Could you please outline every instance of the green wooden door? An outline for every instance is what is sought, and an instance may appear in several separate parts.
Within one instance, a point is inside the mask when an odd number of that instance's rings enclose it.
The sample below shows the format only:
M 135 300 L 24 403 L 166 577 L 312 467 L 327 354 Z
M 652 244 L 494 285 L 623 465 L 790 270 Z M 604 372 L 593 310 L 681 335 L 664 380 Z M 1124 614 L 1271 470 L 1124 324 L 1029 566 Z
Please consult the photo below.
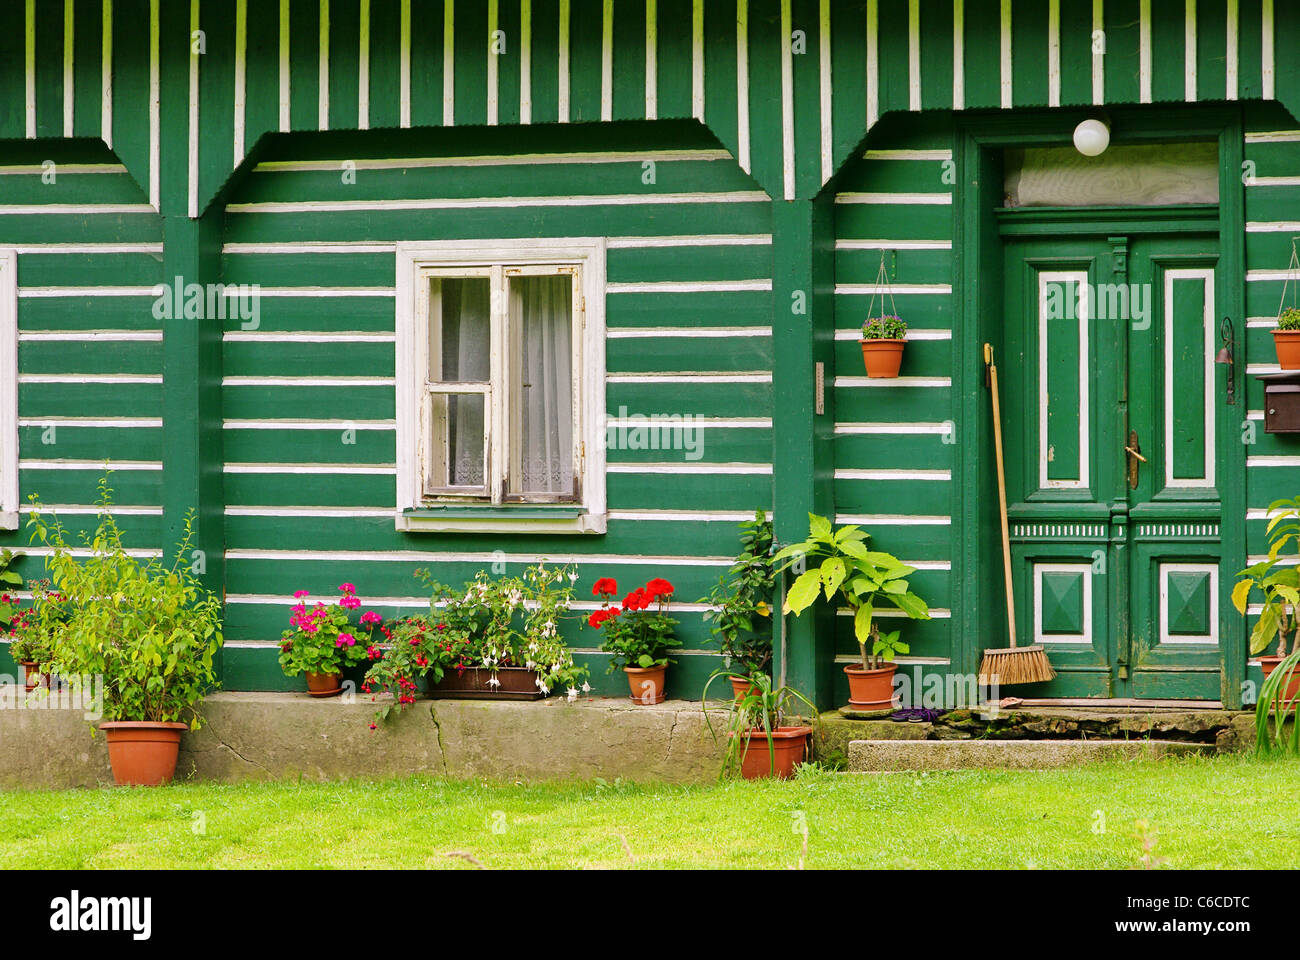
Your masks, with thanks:
M 1045 645 L 1059 678 L 1016 692 L 1032 696 L 1217 699 L 1220 695 L 1222 618 L 1221 513 L 1216 474 L 1228 419 L 1219 415 L 1223 375 L 1213 361 L 1218 348 L 1217 241 L 1213 234 L 1140 232 L 1088 234 L 1075 221 L 1069 232 L 1005 238 L 1005 330 L 1000 359 L 1018 637 Z

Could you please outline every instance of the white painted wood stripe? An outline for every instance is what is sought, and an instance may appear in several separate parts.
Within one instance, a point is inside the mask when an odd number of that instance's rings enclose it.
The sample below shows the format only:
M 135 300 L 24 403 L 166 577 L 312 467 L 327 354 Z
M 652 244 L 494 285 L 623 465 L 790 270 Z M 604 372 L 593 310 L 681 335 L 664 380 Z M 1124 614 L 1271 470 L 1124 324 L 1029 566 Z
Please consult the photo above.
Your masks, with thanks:
M 156 549 L 134 548 L 125 548 L 124 551 L 128 556 L 145 559 L 161 557 L 163 551 Z M 47 547 L 24 546 L 21 551 L 25 554 L 38 557 L 54 556 L 55 548 Z M 67 549 L 68 555 L 80 558 L 94 555 L 92 549 L 79 547 Z
M 830 0 L 820 0 L 819 11 L 819 102 L 821 165 L 821 183 L 827 183 L 834 172 L 833 149 L 833 103 L 831 37 L 831 15 Z
M 907 340 L 926 341 L 946 341 L 952 339 L 952 331 L 948 329 L 931 329 L 909 328 L 907 335 Z M 837 341 L 859 341 L 861 337 L 861 327 L 836 329 L 834 339 Z
M 613 0 L 603 0 L 602 8 L 601 37 L 601 121 L 608 122 L 612 120 L 614 74 L 613 69 L 613 54 L 614 50 L 613 35 Z
M 230 243 L 225 244 L 222 249 L 223 254 L 237 255 L 254 254 L 386 254 L 395 252 L 396 243 L 374 243 L 366 241 L 342 241 L 336 242 L 308 241 L 300 243 L 278 243 L 274 242 Z
M 878 0 L 867 0 L 866 15 L 866 122 L 868 130 L 879 120 L 879 90 L 878 27 Z
M 1246 222 L 1246 233 L 1288 232 L 1300 230 L 1300 221 L 1275 221 L 1273 222 Z
M 840 376 L 834 378 L 833 384 L 834 388 L 843 388 L 854 389 L 858 388 L 897 389 L 913 387 L 922 388 L 951 388 L 951 377 L 927 377 L 905 376 L 885 379 L 860 376 Z
M 607 473 L 625 474 L 670 475 L 674 474 L 693 475 L 770 475 L 772 471 L 772 464 L 742 463 L 609 463 L 607 467 Z
M 18 383 L 29 384 L 85 384 L 108 385 L 146 384 L 161 384 L 163 380 L 162 374 L 48 374 L 24 373 L 17 376 Z
M 1261 18 L 1262 22 L 1261 39 L 1262 88 L 1263 99 L 1275 99 L 1274 0 L 1262 0 Z
M 906 193 L 878 192 L 845 192 L 835 194 L 835 204 L 885 204 L 918 205 L 952 205 L 952 192 Z
M 1151 28 L 1151 0 L 1140 0 L 1139 9 L 1139 99 L 1141 103 L 1152 103 L 1152 51 Z
M 369 116 L 370 86 L 370 0 L 360 0 L 358 42 L 358 127 L 363 130 L 368 129 L 370 124 Z
M 163 330 L 32 330 L 20 332 L 19 342 L 161 342 L 163 338 Z
M 1060 57 L 1060 0 L 1049 0 L 1048 15 L 1048 107 L 1059 107 L 1061 74 Z
M 738 235 L 719 235 L 648 237 L 610 237 L 606 243 L 607 249 L 631 249 L 677 247 L 714 246 L 769 246 L 772 242 L 772 236 L 768 234 Z
M 37 134 L 36 105 L 36 25 L 34 4 L 36 0 L 26 0 L 25 9 L 25 24 L 24 59 L 25 69 L 25 137 L 33 140 Z
M 396 466 L 384 464 L 307 464 L 285 463 L 232 463 L 228 462 L 223 465 L 223 472 L 227 474 L 292 475 L 396 475 Z
M 953 0 L 953 89 L 952 94 L 953 108 L 957 110 L 964 109 L 964 0 Z
M 614 205 L 671 205 L 691 203 L 744 203 L 771 202 L 763 191 L 738 191 L 729 193 L 655 194 L 640 194 L 568 196 L 453 198 L 391 200 L 313 201 L 240 203 L 227 205 L 227 213 L 283 213 L 338 212 L 353 210 L 409 210 L 603 206 Z
M 1197 37 L 1196 6 L 1197 0 L 1185 0 L 1184 45 L 1184 99 L 1190 102 L 1197 100 Z
M 772 383 L 772 374 L 768 372 L 748 372 L 742 373 L 720 372 L 666 372 L 662 373 L 630 374 L 606 374 L 606 383 L 611 384 L 715 384 Z
M 401 0 L 399 11 L 399 127 L 408 129 L 411 125 L 410 101 L 411 97 L 411 0 Z M 526 85 L 528 78 L 525 60 L 521 59 L 523 70 L 521 82 Z M 526 52 L 526 41 L 527 35 L 525 32 L 525 47 L 521 54 L 521 58 Z M 528 0 L 523 0 L 523 5 L 527 6 Z M 521 103 L 523 94 L 521 89 Z
M 605 290 L 607 294 L 652 293 L 683 293 L 771 291 L 773 282 L 769 279 L 749 280 L 705 281 L 657 281 L 614 283 L 607 283 Z
M 159 461 L 91 460 L 63 460 L 22 459 L 18 464 L 21 470 L 96 471 L 107 470 L 117 472 L 160 472 L 163 464 Z
M 837 480 L 876 480 L 880 481 L 895 480 L 924 481 L 929 482 L 945 482 L 951 480 L 951 471 L 942 469 L 924 470 L 900 468 L 896 469 L 836 469 L 833 476 Z
M 681 339 L 685 338 L 724 339 L 754 337 L 771 337 L 773 328 L 769 327 L 661 327 L 615 328 L 607 329 L 606 339 Z
M 848 251 L 857 250 L 900 250 L 904 249 L 921 250 L 952 250 L 952 240 L 908 240 L 886 239 L 840 239 L 835 241 L 835 249 Z
M 155 297 L 162 287 L 112 286 L 89 286 L 87 287 L 19 287 L 18 297 L 35 299 L 46 298 L 105 297 Z
M 113 11 L 112 0 L 102 0 L 101 14 L 101 135 L 110 151 L 114 146 L 113 129 Z
M 657 0 L 645 0 L 645 66 L 644 115 L 647 120 L 657 119 Z M 740 16 L 738 11 L 738 22 Z
M 568 123 L 570 119 L 570 21 L 571 11 L 570 0 L 559 0 L 557 69 L 558 73 L 557 107 L 558 121 L 562 123 Z
M 21 427 L 45 427 L 50 426 L 76 428 L 111 429 L 160 429 L 163 425 L 162 418 L 135 418 L 131 417 L 115 418 L 51 417 L 41 418 L 20 418 L 18 422 Z
M 918 111 L 922 110 L 921 66 L 920 57 L 920 17 L 919 0 L 909 0 L 908 43 L 909 111 Z
M 394 377 L 339 376 L 329 377 L 248 376 L 228 376 L 222 378 L 222 385 L 229 387 L 313 387 L 352 388 L 366 386 L 393 386 L 396 381 Z
M 248 331 L 238 330 L 223 332 L 223 342 L 276 343 L 394 343 L 397 336 L 393 333 L 347 332 L 322 332 L 310 331 L 298 332 Z
M 872 283 L 845 283 L 835 285 L 834 292 L 839 295 L 878 295 L 891 292 L 896 295 L 951 295 L 951 284 L 900 284 L 880 285 Z
M 329 87 L 330 65 L 330 0 L 320 0 L 319 12 L 318 53 L 318 129 L 322 131 L 328 130 L 330 125 L 330 104 Z
M 635 565 L 673 567 L 729 567 L 735 562 L 733 557 L 682 556 L 674 555 L 645 555 L 557 553 L 541 554 L 498 551 L 436 551 L 283 550 L 236 548 L 225 551 L 227 560 L 266 561 L 339 562 L 391 562 L 406 563 L 427 562 L 488 564 L 500 559 L 507 563 L 532 564 L 543 562 L 556 564 L 581 563 L 621 566 Z M 36 549 L 24 547 L 24 552 L 36 554 Z
M 200 54 L 197 41 L 191 39 L 189 62 L 188 156 L 188 214 L 191 219 L 197 218 L 199 214 L 199 126 L 200 120 L 199 87 Z M 200 0 L 190 0 L 190 37 L 194 38 L 200 29 Z
M 898 149 L 869 149 L 863 152 L 863 159 L 874 160 L 905 160 L 928 161 L 943 161 L 952 159 L 952 150 L 945 148 L 919 149 L 906 148 Z
M 1286 270 L 1266 270 L 1259 269 L 1255 270 L 1247 270 L 1246 277 L 1247 282 L 1274 281 L 1284 281 L 1291 279 L 1293 284 L 1295 281 L 1293 274 Z
M 1252 187 L 1293 186 L 1300 185 L 1300 176 L 1289 176 L 1257 177 L 1259 176 L 1250 179 L 1245 185 L 1248 189 Z
M 278 58 L 278 129 L 282 132 L 288 132 L 290 128 L 290 109 L 291 105 L 290 74 L 290 32 L 291 28 L 289 0 L 280 0 L 279 9 Z
M 499 119 L 499 60 L 497 32 L 499 28 L 499 0 L 487 0 L 487 23 L 488 35 L 486 73 L 486 121 L 489 126 L 497 126 Z
M 532 57 L 531 0 L 520 0 L 520 92 L 519 115 L 521 124 L 531 124 L 532 114 L 532 94 L 531 81 Z
M 357 287 L 353 288 L 299 287 L 257 287 L 257 295 L 263 297 L 300 297 L 323 298 L 378 297 L 395 297 L 395 287 Z M 221 291 L 225 297 L 236 298 L 247 295 L 237 286 L 230 286 Z
M 772 418 L 712 418 L 696 416 L 690 422 L 691 428 L 704 429 L 772 429 Z M 654 421 L 642 416 L 625 417 L 606 417 L 603 422 L 608 427 L 630 427 L 647 426 Z M 657 424 L 671 426 L 672 420 L 666 423 L 661 419 Z
M 287 430 L 340 432 L 348 430 L 389 432 L 395 430 L 395 420 L 305 420 L 283 419 L 255 419 L 235 420 L 223 420 L 223 429 L 234 430 Z
M 791 0 L 780 0 L 782 33 L 781 50 L 781 107 L 782 129 L 783 185 L 783 198 L 788 201 L 793 200 L 796 192 L 796 174 L 794 154 L 795 148 L 792 34 L 792 23 Z
M 701 122 L 705 121 L 705 72 L 704 49 L 704 0 L 692 0 L 692 116 Z M 783 22 L 788 22 L 788 11 L 783 11 Z M 786 42 L 790 41 L 788 29 L 786 35 Z M 789 0 L 782 1 L 788 5 Z
M 1105 101 L 1105 23 L 1104 0 L 1092 0 L 1092 38 L 1102 38 L 1103 44 L 1092 43 L 1092 100 L 1094 105 L 1103 105 Z
M 1233 101 L 1239 98 L 1239 0 L 1226 0 L 1225 53 L 1225 95 L 1227 100 Z
M 397 512 L 394 507 L 341 507 L 319 506 L 226 506 L 223 513 L 227 516 L 300 518 L 306 517 L 333 518 L 372 518 L 393 517 Z M 270 602 L 268 601 L 246 600 L 245 602 Z M 309 602 L 316 601 L 308 598 Z M 279 602 L 285 602 L 283 598 Z
M 750 511 L 701 511 L 644 509 L 646 510 L 612 510 L 607 513 L 608 519 L 613 520 L 644 522 L 706 522 L 738 523 L 754 520 L 754 513 Z
M 44 514 L 77 516 L 96 515 L 103 509 L 99 506 L 91 504 L 41 504 L 39 508 L 23 505 L 19 507 L 19 512 L 25 514 L 40 513 Z M 134 516 L 163 516 L 162 506 L 126 505 L 114 503 L 112 509 L 113 515 Z M 19 594 L 25 599 L 30 599 L 30 591 L 23 591 Z
M 835 424 L 834 432 L 839 435 L 943 435 L 951 432 L 953 426 L 949 423 L 925 422 L 886 422 L 876 423 L 862 422 L 854 423 L 847 422 Z
M 443 57 L 442 72 L 443 126 L 454 126 L 455 106 L 454 22 L 454 0 L 443 0 Z
M 70 139 L 74 134 L 75 90 L 74 83 L 75 19 L 75 7 L 74 0 L 64 0 L 62 81 L 63 85 L 63 136 Z
M 98 164 L 60 163 L 57 171 L 59 175 L 73 174 L 84 175 L 118 174 L 127 173 L 125 165 L 112 163 Z M 38 176 L 46 172 L 46 168 L 39 164 L 14 164 L 0 166 L 0 176 L 15 175 L 23 175 Z
M 549 153 L 444 157 L 380 158 L 363 159 L 349 158 L 303 161 L 264 161 L 254 166 L 254 172 L 261 174 L 337 171 L 345 161 L 353 163 L 356 170 L 402 170 L 422 168 L 447 168 L 493 166 L 563 165 L 585 165 L 631 163 L 641 163 L 648 159 L 658 162 L 691 161 L 723 161 L 731 159 L 731 154 L 724 150 L 706 149 L 650 149 L 635 151 L 609 151 L 585 153 Z
M 150 205 L 156 212 L 161 210 L 160 190 L 161 184 L 160 153 L 160 61 L 159 0 L 150 0 L 150 71 L 149 136 L 149 191 Z
M 1276 468 L 1281 467 L 1300 467 L 1300 456 L 1280 455 L 1273 456 L 1255 456 L 1247 457 L 1246 463 L 1248 467 Z
M 17 245 L 9 248 L 21 255 L 26 254 L 51 255 L 74 254 L 162 254 L 164 245 L 156 243 L 53 243 L 51 244 L 35 244 Z
M 1000 105 L 1004 110 L 1012 107 L 1013 86 L 1012 79 L 1012 0 L 1001 0 L 1000 19 Z
M 737 6 L 736 40 L 737 60 L 737 138 L 738 142 L 737 163 L 746 174 L 751 173 L 750 138 L 750 123 L 748 51 L 748 0 L 736 0 Z
M 946 515 L 895 515 L 873 514 L 836 514 L 834 523 L 839 524 L 852 524 L 862 526 L 951 526 L 951 517 Z
M 235 15 L 235 49 L 233 111 L 233 163 L 236 168 L 242 163 L 246 153 L 246 60 L 247 38 L 247 0 L 237 0 Z
M 146 203 L 138 204 L 34 204 L 0 205 L 0 215 L 78 215 L 85 216 L 99 214 L 135 214 L 156 212 L 156 208 Z
M 902 665 L 914 664 L 919 665 L 944 665 L 950 662 L 947 658 L 898 656 L 893 662 Z M 875 609 L 873 616 L 892 619 L 907 617 L 903 611 L 892 608 L 881 607 Z M 951 619 L 951 611 L 944 608 L 929 608 L 931 620 Z M 835 663 L 858 663 L 858 657 L 854 655 L 842 655 L 835 658 Z M 837 616 L 851 617 L 855 615 L 854 611 L 849 608 L 839 608 L 836 612 Z M 911 567 L 916 565 L 910 562 Z

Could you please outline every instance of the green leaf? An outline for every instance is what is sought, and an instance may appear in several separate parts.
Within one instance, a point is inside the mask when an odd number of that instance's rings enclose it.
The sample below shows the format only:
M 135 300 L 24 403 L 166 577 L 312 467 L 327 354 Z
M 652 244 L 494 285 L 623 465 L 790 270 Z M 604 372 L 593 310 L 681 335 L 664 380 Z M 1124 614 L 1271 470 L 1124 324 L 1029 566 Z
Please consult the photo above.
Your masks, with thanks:
M 928 607 L 920 597 L 909 592 L 901 595 L 888 594 L 889 599 L 912 619 L 931 619 Z
M 1243 579 L 1234 586 L 1231 597 L 1234 606 L 1240 614 L 1246 615 L 1247 610 L 1248 598 L 1254 583 L 1251 579 Z
M 821 578 L 825 595 L 829 601 L 845 578 L 846 573 L 844 561 L 837 557 L 833 557 L 824 561 L 820 569 Z
M 854 628 L 855 636 L 860 644 L 866 644 L 870 639 L 871 628 L 873 613 L 872 603 L 865 603 L 858 608 L 854 618 Z
M 1275 609 L 1271 606 L 1265 606 L 1251 634 L 1250 641 L 1250 652 L 1253 656 L 1265 650 L 1276 636 L 1278 629 L 1278 622 Z
M 816 598 L 820 592 L 822 584 L 820 570 L 808 570 L 797 578 L 786 595 L 783 609 L 783 613 L 793 613 L 797 615 L 809 606 Z
M 813 538 L 825 539 L 831 537 L 832 529 L 832 525 L 829 519 L 810 513 L 809 515 L 810 533 Z

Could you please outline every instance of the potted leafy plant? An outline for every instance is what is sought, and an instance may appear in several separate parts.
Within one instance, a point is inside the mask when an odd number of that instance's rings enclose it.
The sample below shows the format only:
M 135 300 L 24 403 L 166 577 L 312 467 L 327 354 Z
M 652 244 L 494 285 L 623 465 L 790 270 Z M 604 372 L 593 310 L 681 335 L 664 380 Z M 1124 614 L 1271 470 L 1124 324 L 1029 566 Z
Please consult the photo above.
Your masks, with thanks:
M 366 661 L 372 632 L 383 620 L 378 613 L 368 611 L 360 615 L 358 625 L 351 622 L 351 611 L 362 606 L 355 587 L 350 581 L 337 587 L 344 595 L 331 605 L 316 601 L 309 610 L 306 604 L 307 590 L 297 590 L 293 596 L 299 601 L 292 609 L 290 620 L 291 628 L 282 632 L 279 662 L 286 677 L 305 675 L 309 695 L 319 698 L 336 696 L 342 692 L 341 678 L 344 669 Z
M 39 622 L 50 637 L 53 652 L 48 666 L 77 692 L 93 687 L 89 706 L 102 717 L 114 779 L 119 785 L 160 785 L 172 780 L 182 731 L 200 726 L 196 705 L 217 680 L 212 663 L 221 643 L 221 597 L 205 589 L 191 569 L 194 514 L 187 515 L 183 535 L 170 566 L 158 558 L 139 560 L 129 554 L 112 514 L 112 494 L 106 480 L 100 480 L 97 530 L 84 541 L 89 556 L 77 559 L 57 515 L 47 519 L 35 497 L 30 522 L 34 539 L 53 548 L 45 562 L 61 602 L 38 605 Z
M 1281 565 L 1281 552 L 1288 543 L 1296 543 L 1300 553 L 1300 497 L 1275 500 L 1269 507 L 1270 518 L 1266 531 L 1269 541 L 1269 552 L 1267 558 L 1240 571 L 1232 593 L 1233 606 L 1244 616 L 1247 612 L 1250 595 L 1258 589 L 1264 598 L 1261 610 L 1250 635 L 1250 654 L 1263 654 L 1275 638 L 1278 644 L 1274 655 L 1259 655 L 1258 661 L 1267 680 L 1288 659 L 1294 661 L 1300 653 L 1300 618 L 1296 615 L 1300 604 L 1300 573 L 1295 565 Z M 1282 701 L 1291 702 L 1300 699 L 1300 671 L 1288 671 L 1284 690 L 1277 691 Z M 1261 696 L 1260 702 L 1266 707 L 1274 698 L 1266 700 Z
M 48 666 L 53 657 L 51 628 L 46 624 L 66 619 L 65 607 L 60 606 L 64 597 L 50 589 L 50 580 L 31 582 L 33 602 L 31 607 L 14 610 L 9 619 L 10 655 L 23 668 L 26 690 L 31 691 L 40 686 L 49 687 L 52 681 Z
M 360 688 L 376 702 L 382 694 L 390 694 L 391 700 L 381 702 L 370 725 L 372 730 L 392 713 L 397 712 L 414 703 L 422 682 L 438 683 L 457 655 L 456 650 L 465 641 L 447 629 L 445 624 L 432 624 L 427 617 L 415 616 L 380 626 L 385 641 L 368 646 L 366 653 L 371 662 Z
M 717 670 L 706 683 L 702 697 L 707 702 L 709 688 L 715 680 L 725 677 L 734 685 L 740 680 L 744 692 L 728 705 L 728 739 L 724 754 L 721 776 L 740 774 L 744 779 L 789 778 L 798 763 L 805 759 L 813 726 L 788 724 L 793 709 L 802 705 L 816 724 L 817 711 L 813 703 L 797 690 L 785 685 L 774 687 L 770 678 L 762 673 L 746 675 Z M 706 709 L 706 723 L 716 739 L 711 720 Z
M 908 578 L 915 570 L 890 554 L 867 549 L 868 534 L 853 524 L 834 530 L 829 519 L 811 514 L 809 539 L 782 549 L 774 558 L 774 562 L 786 561 L 777 572 L 783 572 L 800 563 L 807 566 L 796 578 L 787 593 L 783 611 L 799 615 L 822 594 L 828 602 L 837 597 L 852 611 L 854 631 L 860 651 L 861 665 L 844 667 L 850 686 L 849 706 L 863 710 L 886 710 L 894 706 L 893 675 L 896 669 L 895 654 L 909 652 L 909 646 L 899 641 L 899 631 L 881 634 L 874 618 L 876 605 L 883 602 L 899 608 L 911 619 L 931 619 L 926 603 L 910 589 Z
M 612 655 L 607 672 L 612 673 L 621 668 L 628 678 L 632 701 L 645 705 L 658 704 L 666 698 L 665 685 L 666 668 L 672 662 L 667 651 L 682 646 L 674 633 L 677 621 L 666 615 L 674 588 L 667 580 L 657 577 L 626 595 L 620 605 L 614 605 L 613 598 L 618 590 L 614 578 L 602 577 L 593 585 L 593 594 L 602 598 L 602 606 L 588 617 L 589 626 L 601 630 L 604 638 L 599 649 Z
M 738 698 L 756 688 L 746 679 L 750 675 L 767 673 L 772 659 L 771 603 L 775 579 L 771 555 L 773 540 L 772 524 L 762 509 L 756 511 L 754 520 L 740 523 L 742 548 L 735 563 L 707 596 L 700 601 L 709 607 L 703 615 L 704 620 L 711 623 L 711 632 L 719 638 L 721 654 L 732 679 L 733 693 Z
M 1283 370 L 1300 370 L 1300 308 L 1294 306 L 1283 310 L 1279 314 L 1277 326 L 1272 332 L 1279 365 Z
M 898 378 L 907 334 L 907 324 L 895 314 L 869 318 L 863 326 L 860 344 L 868 378 Z

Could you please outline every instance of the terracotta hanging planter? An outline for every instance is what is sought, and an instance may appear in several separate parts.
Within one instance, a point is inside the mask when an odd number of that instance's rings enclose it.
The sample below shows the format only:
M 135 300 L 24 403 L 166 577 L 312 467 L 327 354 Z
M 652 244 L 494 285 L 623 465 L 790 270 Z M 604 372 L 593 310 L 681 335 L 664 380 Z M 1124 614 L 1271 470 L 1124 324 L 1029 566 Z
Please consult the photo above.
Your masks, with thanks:
M 172 779 L 176 768 L 181 733 L 189 728 L 188 724 L 173 722 L 110 721 L 100 724 L 99 729 L 105 732 L 110 760 L 115 782 L 121 786 L 158 786 L 169 783 Z
M 868 378 L 892 379 L 898 378 L 906 339 L 865 339 L 859 341 Z
M 1292 672 L 1284 690 L 1279 690 L 1279 697 L 1285 705 L 1290 706 L 1300 697 L 1300 666 Z M 1285 658 L 1274 655 L 1272 656 L 1259 656 L 1258 661 L 1265 678 L 1271 675 L 1278 666 Z
M 741 678 L 733 676 L 729 678 L 733 691 L 734 699 L 738 701 L 748 696 L 760 694 L 759 688 L 748 680 L 748 678 Z
M 627 676 L 631 693 L 631 698 L 634 702 L 645 705 L 651 705 L 661 703 L 666 699 L 665 686 L 666 665 L 647 668 L 624 667 L 624 671 Z
M 336 696 L 342 693 L 341 674 L 319 674 L 306 671 L 304 675 L 306 679 L 309 694 L 313 697 L 324 698 Z
M 1300 370 L 1300 330 L 1288 330 L 1274 329 L 1272 333 L 1275 343 L 1276 353 L 1279 365 L 1282 370 Z
M 766 732 L 761 728 L 752 728 L 741 735 L 746 741 L 742 748 L 744 752 L 741 764 L 741 774 L 744 779 L 759 779 L 773 777 L 780 779 L 787 779 L 792 776 L 796 765 L 805 759 L 808 751 L 808 738 L 812 731 L 812 726 L 781 726 L 771 732 L 772 741 L 770 751 Z
M 845 666 L 844 671 L 848 678 L 850 691 L 849 707 L 860 710 L 891 710 L 895 708 L 895 694 L 892 681 L 897 668 L 896 664 L 890 663 L 881 668 L 864 670 L 860 667 Z

